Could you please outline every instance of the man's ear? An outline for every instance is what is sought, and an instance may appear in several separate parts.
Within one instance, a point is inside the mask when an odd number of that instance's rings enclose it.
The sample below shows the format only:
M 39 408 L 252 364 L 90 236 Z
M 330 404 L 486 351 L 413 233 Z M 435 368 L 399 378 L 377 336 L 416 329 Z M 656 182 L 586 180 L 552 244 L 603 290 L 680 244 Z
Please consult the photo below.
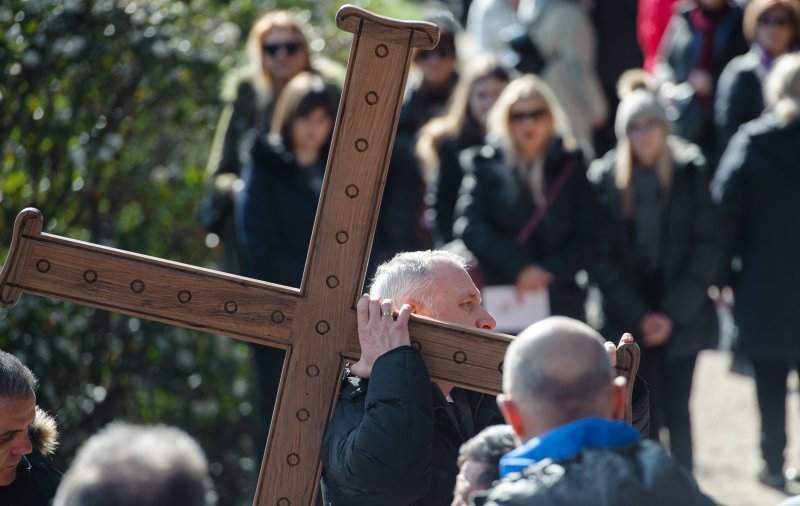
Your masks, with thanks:
M 497 404 L 506 422 L 510 425 L 521 440 L 525 440 L 525 427 L 517 404 L 509 394 L 499 394 L 497 397 Z
M 626 378 L 619 376 L 612 381 L 612 420 L 625 420 L 625 404 L 627 397 L 627 393 L 628 387 Z

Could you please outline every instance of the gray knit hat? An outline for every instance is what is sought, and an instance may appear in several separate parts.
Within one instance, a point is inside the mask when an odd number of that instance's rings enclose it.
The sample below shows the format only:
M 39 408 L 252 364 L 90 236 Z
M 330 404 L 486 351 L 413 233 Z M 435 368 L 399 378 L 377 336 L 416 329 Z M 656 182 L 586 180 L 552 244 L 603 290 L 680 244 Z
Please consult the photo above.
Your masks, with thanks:
M 638 118 L 648 118 L 657 120 L 663 123 L 669 129 L 669 122 L 664 108 L 661 104 L 656 94 L 652 89 L 652 79 L 644 72 L 637 68 L 626 72 L 621 76 L 617 86 L 617 91 L 620 98 L 620 103 L 617 109 L 615 124 L 615 133 L 618 139 L 625 137 L 629 123 Z

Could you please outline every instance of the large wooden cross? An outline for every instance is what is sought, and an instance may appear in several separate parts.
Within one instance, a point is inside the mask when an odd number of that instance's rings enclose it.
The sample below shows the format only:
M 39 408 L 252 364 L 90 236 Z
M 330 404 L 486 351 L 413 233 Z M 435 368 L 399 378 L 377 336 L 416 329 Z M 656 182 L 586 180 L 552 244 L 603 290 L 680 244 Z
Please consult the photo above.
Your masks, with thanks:
M 272 422 L 253 504 L 260 506 L 306 506 L 315 503 L 321 469 L 318 454 L 325 427 L 331 415 L 345 362 L 358 360 L 360 353 L 354 307 L 362 289 L 413 47 L 432 49 L 438 41 L 438 28 L 429 23 L 399 21 L 381 17 L 352 6 L 343 6 L 336 15 L 337 26 L 355 34 L 301 288 L 291 288 L 43 233 L 43 218 L 39 210 L 27 208 L 17 216 L 10 252 L 0 275 L 0 307 L 12 307 L 25 292 L 287 350 Z M 412 344 L 419 349 L 432 377 L 472 390 L 494 393 L 501 391 L 502 362 L 510 337 L 415 316 L 409 324 Z

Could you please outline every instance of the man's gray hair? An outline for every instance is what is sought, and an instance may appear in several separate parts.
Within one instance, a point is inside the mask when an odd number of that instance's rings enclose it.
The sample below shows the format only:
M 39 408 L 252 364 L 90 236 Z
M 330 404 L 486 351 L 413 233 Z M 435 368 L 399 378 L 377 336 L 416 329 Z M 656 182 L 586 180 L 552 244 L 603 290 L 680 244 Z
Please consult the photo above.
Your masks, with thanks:
M 499 462 L 501 457 L 518 446 L 518 439 L 511 425 L 493 425 L 484 429 L 461 445 L 457 462 L 459 468 L 468 460 L 482 463 L 487 465 L 487 469 L 479 475 L 476 485 L 487 489 L 493 481 L 499 479 Z
M 148 426 L 112 423 L 90 438 L 80 449 L 69 471 L 65 474 L 54 500 L 54 506 L 169 506 L 178 504 L 188 506 L 204 506 L 216 502 L 208 471 L 208 463 L 200 446 L 186 433 L 178 428 L 161 425 Z
M 461 256 L 447 251 L 437 250 L 420 251 L 399 253 L 390 260 L 380 265 L 371 283 L 370 294 L 374 297 L 379 297 L 383 299 L 391 299 L 399 306 L 411 300 L 415 301 L 427 309 L 432 310 L 432 293 L 435 282 L 433 278 L 433 272 L 438 262 L 449 262 L 459 267 L 466 269 L 466 262 Z
M 18 358 L 11 354 L 0 350 L 0 398 L 26 398 L 35 390 L 38 384 L 38 380 L 28 367 L 23 364 Z

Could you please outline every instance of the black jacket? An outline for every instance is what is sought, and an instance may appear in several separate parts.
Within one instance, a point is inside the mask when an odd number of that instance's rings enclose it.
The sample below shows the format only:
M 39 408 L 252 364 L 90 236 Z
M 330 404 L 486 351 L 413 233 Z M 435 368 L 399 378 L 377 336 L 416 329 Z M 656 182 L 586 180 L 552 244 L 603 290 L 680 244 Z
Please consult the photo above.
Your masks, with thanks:
M 410 346 L 395 349 L 380 357 L 375 363 L 369 381 L 349 376 L 343 381 L 334 416 L 324 435 L 321 451 L 323 467 L 323 495 L 326 506 L 371 505 L 412 505 L 449 506 L 458 470 L 456 463 L 460 445 L 485 427 L 503 422 L 493 396 L 454 389 L 452 395 L 456 402 L 456 408 L 449 407 L 440 390 L 431 382 L 425 365 L 416 349 Z
M 647 312 L 663 312 L 673 320 L 674 330 L 666 345 L 668 354 L 672 358 L 691 356 L 703 349 L 717 346 L 718 326 L 715 308 L 707 293 L 708 287 L 713 284 L 720 269 L 722 255 L 718 224 L 708 188 L 709 179 L 704 160 L 697 147 L 669 137 L 668 146 L 676 162 L 669 194 L 662 199 L 659 255 L 656 279 L 639 271 L 632 228 L 622 216 L 620 198 L 615 182 L 616 151 L 612 151 L 591 165 L 588 176 L 596 191 L 595 196 L 602 211 L 604 238 L 603 253 L 597 256 L 592 263 L 590 274 L 602 292 L 606 324 L 603 332 L 607 339 L 617 340 L 625 331 L 638 335 L 640 318 Z
M 37 407 L 36 417 L 28 435 L 33 447 L 33 452 L 23 457 L 17 467 L 16 479 L 9 486 L 0 486 L 0 506 L 49 506 L 55 495 L 63 475 L 50 464 L 49 455 L 57 444 L 58 437 L 55 420 Z
M 800 141 L 800 120 L 785 125 L 768 113 L 760 118 L 743 126 L 731 140 L 712 183 L 712 193 L 724 226 L 726 259 L 738 254 L 741 259 L 741 268 L 734 281 L 735 300 L 734 315 L 739 331 L 740 345 L 743 351 L 755 357 L 777 359 L 800 359 L 800 340 L 796 334 L 800 324 L 800 235 L 797 231 L 800 220 Z
M 299 168 L 292 154 L 281 145 L 268 142 L 265 135 L 259 135 L 252 148 L 251 160 L 245 165 L 242 175 L 244 185 L 235 202 L 236 220 L 243 256 L 243 274 L 249 277 L 293 287 L 299 287 L 307 255 L 319 197 L 319 190 L 313 186 L 308 175 Z M 321 178 L 325 167 L 320 165 L 317 176 Z
M 716 147 L 714 125 L 714 98 L 718 81 L 726 65 L 735 57 L 748 52 L 748 46 L 742 31 L 743 9 L 731 1 L 729 7 L 714 36 L 713 58 L 710 71 L 714 88 L 711 100 L 705 101 L 692 100 L 686 105 L 680 107 L 680 115 L 673 123 L 674 132 L 701 146 L 707 156 L 711 155 Z M 693 27 L 690 19 L 692 10 L 700 8 L 692 6 L 683 9 L 672 17 L 660 46 L 660 60 L 656 68 L 657 79 L 662 82 L 684 83 L 688 81 L 691 71 L 696 68 L 701 58 L 701 33 Z
M 761 70 L 763 66 L 757 53 L 752 50 L 746 54 L 738 56 L 729 62 L 720 77 L 717 88 L 717 93 L 715 101 L 715 122 L 717 130 L 717 150 L 721 155 L 728 143 L 740 126 L 760 116 L 764 108 L 762 82 L 758 72 L 766 73 L 766 69 Z
M 515 506 L 529 505 L 546 506 L 568 505 L 575 506 L 607 506 L 630 505 L 665 506 L 703 506 L 716 504 L 703 494 L 689 474 L 674 461 L 658 443 L 648 440 L 641 440 L 628 446 L 617 449 L 584 449 L 577 456 L 563 460 L 546 459 L 529 467 L 520 473 L 513 473 L 494 485 L 485 501 L 476 499 L 476 504 Z
M 583 308 L 585 293 L 574 280 L 577 272 L 587 267 L 594 250 L 593 223 L 594 215 L 583 155 L 578 151 L 567 151 L 559 139 L 555 139 L 546 157 L 544 168 L 545 190 L 550 187 L 571 161 L 574 168 L 559 194 L 550 206 L 536 231 L 521 245 L 517 243 L 519 233 L 534 213 L 537 207 L 527 184 L 521 181 L 516 170 L 504 163 L 499 150 L 491 146 L 468 149 L 460 157 L 465 173 L 458 204 L 454 234 L 461 237 L 469 250 L 477 257 L 481 274 L 487 285 L 514 284 L 519 273 L 526 265 L 537 264 L 553 274 L 555 279 L 549 288 L 551 314 L 585 319 Z
M 449 137 L 442 140 L 438 147 L 439 166 L 435 181 L 427 189 L 426 201 L 434 211 L 437 239 L 442 243 L 447 243 L 453 240 L 453 224 L 455 217 L 455 210 L 461 185 L 464 175 L 463 169 L 459 161 L 459 157 L 462 151 L 474 145 L 467 144 L 464 140 L 454 137 Z

